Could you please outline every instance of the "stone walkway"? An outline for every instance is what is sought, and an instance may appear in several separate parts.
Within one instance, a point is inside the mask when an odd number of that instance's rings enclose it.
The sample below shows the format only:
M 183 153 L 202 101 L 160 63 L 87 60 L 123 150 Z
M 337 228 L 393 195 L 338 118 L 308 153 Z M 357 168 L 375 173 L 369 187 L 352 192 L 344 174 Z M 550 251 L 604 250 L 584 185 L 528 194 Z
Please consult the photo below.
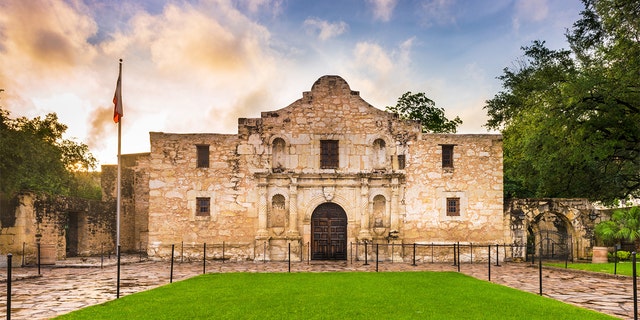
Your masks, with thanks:
M 12 279 L 11 319 L 48 319 L 78 309 L 116 299 L 116 268 L 114 259 L 89 258 L 60 261 L 54 266 L 42 267 L 40 277 L 34 267 L 12 269 Z M 633 319 L 632 279 L 628 277 L 618 277 L 551 268 L 544 268 L 543 273 L 543 295 L 564 302 L 605 313 L 623 319 Z M 170 262 L 141 261 L 136 255 L 122 258 L 120 297 L 170 283 Z M 539 290 L 539 278 L 538 267 L 525 263 L 511 263 L 491 267 L 491 282 L 538 294 Z M 285 262 L 235 262 L 207 261 L 206 273 L 239 272 L 288 272 L 289 264 Z M 291 272 L 357 271 L 375 272 L 376 264 L 371 262 L 365 266 L 362 261 L 352 263 L 347 262 L 291 262 Z M 415 267 L 405 263 L 386 263 L 378 264 L 378 271 L 457 271 L 457 267 L 447 264 L 419 264 Z M 174 264 L 173 282 L 203 273 L 202 261 L 181 263 L 178 259 Z M 462 264 L 460 269 L 462 273 L 484 280 L 488 279 L 487 264 Z M 0 271 L 0 319 L 6 315 L 6 269 Z

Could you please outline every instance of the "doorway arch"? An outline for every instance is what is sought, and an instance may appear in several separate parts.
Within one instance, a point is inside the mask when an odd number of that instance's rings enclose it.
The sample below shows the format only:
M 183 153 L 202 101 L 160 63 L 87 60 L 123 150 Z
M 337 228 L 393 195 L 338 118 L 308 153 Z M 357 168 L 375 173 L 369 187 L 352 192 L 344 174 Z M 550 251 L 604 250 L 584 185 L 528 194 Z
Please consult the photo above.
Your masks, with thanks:
M 343 208 L 337 204 L 333 203 L 323 203 L 313 211 L 311 219 L 311 260 L 347 260 L 347 216 Z

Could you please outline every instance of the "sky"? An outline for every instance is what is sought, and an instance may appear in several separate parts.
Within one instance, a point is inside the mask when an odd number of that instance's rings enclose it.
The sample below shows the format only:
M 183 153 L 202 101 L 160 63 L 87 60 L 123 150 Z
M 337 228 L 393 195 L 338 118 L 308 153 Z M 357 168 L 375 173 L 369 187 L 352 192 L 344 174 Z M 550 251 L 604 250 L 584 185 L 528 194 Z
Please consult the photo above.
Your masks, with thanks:
M 458 133 L 487 133 L 485 103 L 503 88 L 497 77 L 523 57 L 521 47 L 530 45 L 535 40 L 544 40 L 551 49 L 568 48 L 564 34 L 578 18 L 583 6 L 581 0 L 340 0 L 309 1 L 303 0 L 154 0 L 134 1 L 98 0 L 0 0 L 0 90 L 0 107 L 11 112 L 10 117 L 34 117 L 56 112 L 60 122 L 68 126 L 65 138 L 87 144 L 100 164 L 117 164 L 117 126 L 113 121 L 113 99 L 118 73 L 118 60 L 122 58 L 122 91 L 124 110 L 121 147 L 123 154 L 149 152 L 149 132 L 203 133 L 237 133 L 237 118 L 258 118 L 261 112 L 280 109 L 296 101 L 322 75 L 340 75 L 365 101 L 380 109 L 393 105 L 404 92 L 424 92 L 451 119 L 458 115 L 463 121 Z

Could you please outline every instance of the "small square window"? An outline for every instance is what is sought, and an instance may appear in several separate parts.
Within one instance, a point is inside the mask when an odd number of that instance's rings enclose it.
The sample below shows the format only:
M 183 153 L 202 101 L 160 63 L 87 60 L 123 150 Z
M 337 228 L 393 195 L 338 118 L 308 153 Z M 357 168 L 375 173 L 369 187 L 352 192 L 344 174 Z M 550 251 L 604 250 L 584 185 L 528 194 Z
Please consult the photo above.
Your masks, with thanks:
M 209 166 L 209 145 L 197 145 L 197 167 L 200 168 L 208 168 Z
M 447 198 L 446 201 L 446 212 L 447 216 L 460 216 L 460 198 Z
M 454 145 L 442 145 L 442 167 L 445 168 L 453 168 L 453 165 Z
M 198 197 L 200 198 L 196 198 L 196 216 L 209 216 L 210 214 L 210 198 Z

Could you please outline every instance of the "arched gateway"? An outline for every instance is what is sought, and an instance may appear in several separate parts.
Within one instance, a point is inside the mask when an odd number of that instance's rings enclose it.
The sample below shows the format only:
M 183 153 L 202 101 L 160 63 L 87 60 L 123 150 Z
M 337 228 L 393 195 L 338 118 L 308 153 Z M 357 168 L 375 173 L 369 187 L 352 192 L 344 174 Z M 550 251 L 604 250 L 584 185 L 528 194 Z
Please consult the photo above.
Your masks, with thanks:
M 312 215 L 311 222 L 312 233 L 311 238 L 311 258 L 314 260 L 346 260 L 347 256 L 347 216 L 344 210 L 338 205 L 334 203 L 325 203 L 318 206 L 314 211 Z

